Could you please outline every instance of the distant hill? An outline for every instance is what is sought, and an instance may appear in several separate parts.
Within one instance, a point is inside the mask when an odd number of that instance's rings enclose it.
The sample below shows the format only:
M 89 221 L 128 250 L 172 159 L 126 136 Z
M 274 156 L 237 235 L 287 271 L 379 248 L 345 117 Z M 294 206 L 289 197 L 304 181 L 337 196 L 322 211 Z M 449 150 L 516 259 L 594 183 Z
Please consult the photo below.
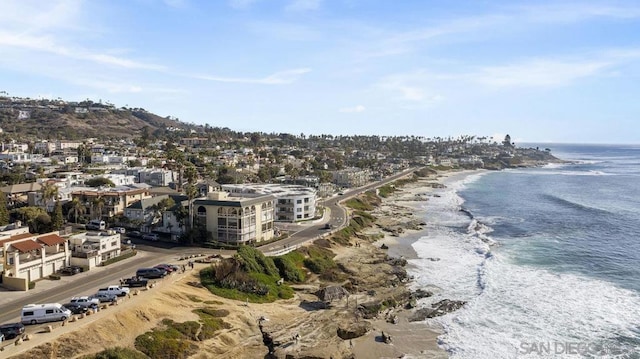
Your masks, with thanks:
M 162 117 L 139 108 L 116 108 L 110 104 L 95 103 L 91 101 L 75 102 L 68 102 L 60 100 L 35 100 L 26 98 L 0 97 L 0 128 L 8 135 L 15 134 L 23 138 L 35 138 L 44 139 L 51 138 L 82 139 L 91 137 L 100 138 L 130 138 L 139 136 L 145 127 L 149 134 L 168 131 L 175 129 L 188 130 L 193 129 L 193 125 L 183 123 L 169 117 Z

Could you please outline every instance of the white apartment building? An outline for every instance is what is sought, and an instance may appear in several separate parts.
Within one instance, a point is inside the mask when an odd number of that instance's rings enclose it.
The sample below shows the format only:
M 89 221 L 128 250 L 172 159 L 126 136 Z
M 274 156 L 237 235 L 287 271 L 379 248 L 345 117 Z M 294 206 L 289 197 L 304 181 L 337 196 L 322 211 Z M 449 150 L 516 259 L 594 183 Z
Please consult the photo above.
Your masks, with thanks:
M 257 243 L 274 238 L 274 228 L 273 224 L 275 196 L 246 193 L 242 194 L 238 193 L 232 194 L 225 192 L 211 192 L 204 198 L 196 199 L 193 204 L 197 221 L 206 226 L 207 231 L 211 233 L 214 240 L 221 242 L 233 244 L 240 244 Z
M 315 189 L 298 185 L 274 184 L 226 184 L 221 186 L 222 190 L 231 193 L 245 193 L 268 194 L 272 195 L 276 198 L 275 215 L 275 221 L 294 222 L 308 220 L 314 218 L 316 213 L 317 192 Z
M 71 256 L 70 260 L 72 265 L 76 265 L 86 267 L 90 269 L 100 265 L 104 261 L 119 256 L 121 251 L 121 239 L 120 234 L 112 231 L 106 232 L 86 232 L 69 237 Z

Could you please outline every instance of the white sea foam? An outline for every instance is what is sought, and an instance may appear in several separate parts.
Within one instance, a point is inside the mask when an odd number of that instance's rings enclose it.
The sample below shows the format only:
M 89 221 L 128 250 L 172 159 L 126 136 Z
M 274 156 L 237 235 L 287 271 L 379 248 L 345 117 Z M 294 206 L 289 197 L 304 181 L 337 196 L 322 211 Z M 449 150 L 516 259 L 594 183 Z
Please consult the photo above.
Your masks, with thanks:
M 446 332 L 439 338 L 439 344 L 450 353 L 452 358 L 513 358 L 564 357 L 553 352 L 546 356 L 543 351 L 531 351 L 535 343 L 558 346 L 568 343 L 580 343 L 628 351 L 634 348 L 624 348 L 617 339 L 621 337 L 637 338 L 640 298 L 635 292 L 620 288 L 608 282 L 580 275 L 568 273 L 557 274 L 540 268 L 518 264 L 514 259 L 519 255 L 515 249 L 493 247 L 482 241 L 492 230 L 489 224 L 505 220 L 501 218 L 471 218 L 459 210 L 463 200 L 454 192 L 470 182 L 466 179 L 457 178 L 458 182 L 452 182 L 425 206 L 427 213 L 424 218 L 429 227 L 428 234 L 413 245 L 420 259 L 412 260 L 412 273 L 417 287 L 437 286 L 442 290 L 419 303 L 424 306 L 445 298 L 468 301 L 467 305 L 456 312 L 431 320 L 441 324 Z M 618 356 L 605 355 L 597 357 L 613 358 Z

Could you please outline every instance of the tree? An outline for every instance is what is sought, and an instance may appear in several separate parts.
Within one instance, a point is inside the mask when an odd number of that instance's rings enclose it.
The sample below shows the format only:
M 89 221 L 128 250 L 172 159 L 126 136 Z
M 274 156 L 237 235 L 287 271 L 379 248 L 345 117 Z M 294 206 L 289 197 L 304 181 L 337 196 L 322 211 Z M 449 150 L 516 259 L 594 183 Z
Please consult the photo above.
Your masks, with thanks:
M 9 217 L 9 212 L 7 208 L 7 204 L 6 195 L 2 192 L 0 192 L 0 225 L 4 225 L 9 224 L 10 216 Z
M 69 202 L 70 204 L 70 210 L 69 212 L 73 211 L 74 215 L 74 222 L 78 224 L 78 217 L 79 215 L 83 215 L 86 213 L 87 209 L 83 202 L 78 198 L 76 197 Z
M 94 210 L 98 215 L 94 218 L 98 219 L 102 218 L 102 211 L 105 205 L 105 200 L 103 196 L 99 195 L 93 200 L 92 205 Z
M 53 230 L 60 230 L 62 227 L 64 223 L 64 219 L 62 211 L 62 206 L 60 201 L 56 200 L 52 215 L 51 216 L 51 222 Z
M 85 181 L 85 185 L 91 187 L 99 187 L 104 186 L 111 187 L 115 187 L 115 185 L 112 181 L 107 178 L 103 177 L 97 177 L 95 178 L 89 179 Z
M 53 200 L 57 199 L 58 193 L 58 186 L 52 183 L 46 183 L 41 187 L 42 205 L 47 211 L 48 203 Z

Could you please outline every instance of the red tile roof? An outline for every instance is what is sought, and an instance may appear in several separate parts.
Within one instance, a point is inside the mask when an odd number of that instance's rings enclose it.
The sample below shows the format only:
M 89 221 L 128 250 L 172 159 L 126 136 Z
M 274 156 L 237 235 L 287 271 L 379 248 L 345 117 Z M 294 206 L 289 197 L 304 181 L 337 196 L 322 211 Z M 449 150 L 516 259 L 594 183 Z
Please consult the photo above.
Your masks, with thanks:
M 49 235 L 43 236 L 42 237 L 38 237 L 37 240 L 43 243 L 48 246 L 53 246 L 57 244 L 63 244 L 67 241 L 65 239 L 57 235 L 53 234 Z
M 43 246 L 39 244 L 32 240 L 24 240 L 26 241 L 22 241 L 12 242 L 11 245 L 13 247 L 19 251 L 23 253 L 27 253 L 33 250 L 37 250 L 42 248 Z

